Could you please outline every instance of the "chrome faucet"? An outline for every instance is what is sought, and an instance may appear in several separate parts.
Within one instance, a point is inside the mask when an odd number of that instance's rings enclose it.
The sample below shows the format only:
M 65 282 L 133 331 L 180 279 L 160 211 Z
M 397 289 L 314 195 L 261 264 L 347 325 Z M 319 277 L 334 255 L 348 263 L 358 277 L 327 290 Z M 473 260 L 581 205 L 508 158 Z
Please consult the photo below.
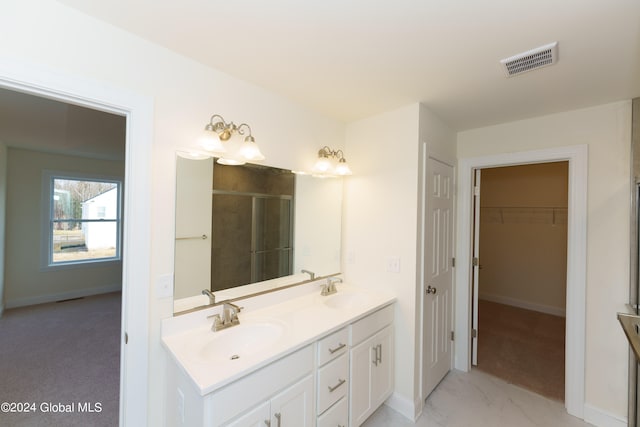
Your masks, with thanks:
M 327 296 L 333 294 L 337 292 L 337 287 L 336 289 L 335 283 L 341 283 L 344 281 L 340 278 L 334 277 L 328 277 L 327 280 L 326 284 L 322 285 L 322 289 L 321 294 L 323 296 Z
M 215 296 L 209 289 L 205 289 L 201 291 L 202 295 L 205 295 L 209 297 L 209 303 L 211 304 L 215 304 L 216 300 Z
M 304 269 L 303 270 L 302 268 L 301 273 L 305 273 L 310 275 L 310 280 L 314 280 L 315 278 L 315 273 L 311 271 Z
M 238 314 L 243 308 L 234 304 L 229 301 L 223 301 L 222 317 L 220 314 L 216 314 L 206 317 L 209 318 L 213 318 L 213 323 L 211 329 L 214 332 L 234 326 L 240 324 Z

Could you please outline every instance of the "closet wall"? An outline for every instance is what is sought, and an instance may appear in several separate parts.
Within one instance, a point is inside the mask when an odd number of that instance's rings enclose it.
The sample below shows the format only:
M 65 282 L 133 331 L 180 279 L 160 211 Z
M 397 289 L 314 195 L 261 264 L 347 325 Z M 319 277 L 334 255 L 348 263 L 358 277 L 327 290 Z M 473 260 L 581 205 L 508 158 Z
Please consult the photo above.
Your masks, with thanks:
M 481 170 L 480 251 L 480 277 L 479 298 L 558 315 L 564 315 L 566 302 L 567 199 L 568 193 L 568 162 L 558 162 L 486 169 Z

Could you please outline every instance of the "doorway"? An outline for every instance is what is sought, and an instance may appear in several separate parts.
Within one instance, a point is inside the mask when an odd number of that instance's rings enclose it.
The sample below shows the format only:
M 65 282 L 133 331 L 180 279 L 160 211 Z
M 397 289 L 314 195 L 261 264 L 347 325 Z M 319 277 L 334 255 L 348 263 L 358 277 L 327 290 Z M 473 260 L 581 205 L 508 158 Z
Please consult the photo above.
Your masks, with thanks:
M 478 283 L 474 285 L 474 323 L 472 365 L 483 371 L 552 399 L 565 401 L 564 371 L 566 284 L 567 215 L 568 161 L 481 169 L 477 171 L 474 209 L 477 214 L 474 227 L 478 241 L 474 246 L 474 268 L 477 272 Z
M 149 333 L 150 233 L 150 196 L 151 190 L 150 165 L 153 128 L 153 103 L 151 99 L 101 82 L 43 67 L 37 67 L 19 60 L 7 58 L 0 68 L 0 87 L 122 115 L 127 118 L 124 202 L 123 217 L 125 221 L 122 240 L 124 250 L 122 284 L 122 334 L 120 338 L 120 407 L 119 425 L 147 425 L 147 414 Z
M 0 138 L 6 145 L 7 167 L 2 170 L 6 177 L 6 203 L 2 216 L 6 226 L 3 300 L 6 310 L 0 321 L 0 339 L 3 343 L 0 361 L 0 369 L 6 381 L 1 401 L 40 402 L 84 402 L 87 412 L 65 412 L 56 416 L 57 422 L 67 424 L 117 425 L 119 417 L 119 374 L 121 323 L 122 253 L 120 233 L 122 228 L 121 199 L 124 175 L 126 121 L 125 117 L 0 88 Z M 5 423 L 26 422 L 36 425 L 51 417 L 46 408 L 26 413 L 0 414 Z
M 586 287 L 587 185 L 588 150 L 586 145 L 571 146 L 458 159 L 458 179 L 456 235 L 455 335 L 461 339 L 455 339 L 455 368 L 467 372 L 471 367 L 472 319 L 472 280 L 473 207 L 472 203 L 474 170 L 483 168 L 562 161 L 569 161 L 569 171 L 567 237 L 567 281 L 566 330 L 565 337 L 566 349 L 565 372 L 565 405 L 568 413 L 583 419 L 585 406 L 584 398 L 585 384 L 585 341 Z

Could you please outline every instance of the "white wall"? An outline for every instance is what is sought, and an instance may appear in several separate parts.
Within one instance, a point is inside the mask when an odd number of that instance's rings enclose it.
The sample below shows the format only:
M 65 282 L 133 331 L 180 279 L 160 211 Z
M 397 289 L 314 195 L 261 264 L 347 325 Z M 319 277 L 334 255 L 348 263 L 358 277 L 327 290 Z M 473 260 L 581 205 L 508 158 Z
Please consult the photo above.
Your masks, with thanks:
M 346 280 L 364 286 L 394 290 L 397 295 L 395 318 L 395 393 L 391 404 L 411 419 L 420 408 L 420 355 L 421 323 L 418 261 L 421 226 L 419 222 L 419 181 L 423 149 L 422 142 L 427 143 L 426 150 L 429 155 L 454 163 L 455 155 L 455 134 L 423 105 L 413 104 L 395 110 L 349 124 L 347 128 L 346 150 L 354 175 L 345 179 L 345 189 L 343 223 L 343 266 Z M 400 257 L 400 273 L 387 272 L 386 266 L 388 257 Z
M 122 262 L 108 262 L 48 270 L 43 270 L 42 265 L 47 261 L 41 260 L 41 241 L 46 232 L 42 230 L 43 225 L 42 214 L 49 209 L 43 205 L 43 171 L 48 170 L 62 171 L 72 173 L 90 173 L 120 177 L 124 176 L 124 163 L 120 161 L 112 161 L 61 155 L 18 149 L 9 147 L 7 158 L 6 255 L 4 298 L 6 307 L 15 307 L 116 290 L 120 289 L 122 278 Z
M 310 169 L 320 147 L 327 145 L 340 148 L 344 139 L 344 124 L 300 107 L 288 100 L 209 68 L 68 8 L 52 0 L 6 0 L 0 18 L 0 52 L 10 58 L 66 73 L 105 82 L 129 91 L 153 98 L 155 110 L 152 173 L 151 276 L 154 281 L 158 276 L 171 273 L 173 264 L 174 228 L 175 150 L 191 146 L 212 114 L 219 113 L 229 120 L 250 123 L 254 135 L 270 165 L 303 170 Z M 157 409 L 164 406 L 165 367 L 168 359 L 160 341 L 160 320 L 173 314 L 172 298 L 156 299 L 153 283 L 130 284 L 147 287 L 150 299 L 149 322 L 150 326 L 149 383 L 149 425 L 163 426 L 162 412 Z
M 6 208 L 6 196 L 7 176 L 6 172 L 7 168 L 7 147 L 0 142 L 0 317 L 4 309 L 4 289 L 5 257 L 5 230 Z
M 625 418 L 627 413 L 627 377 L 628 345 L 616 319 L 616 311 L 622 311 L 628 299 L 629 277 L 629 226 L 631 102 L 626 101 L 577 110 L 458 133 L 458 157 L 463 158 L 582 144 L 587 144 L 589 152 L 588 181 L 588 207 L 586 307 L 586 403 L 621 418 Z
M 415 341 L 415 326 L 416 306 L 415 302 L 418 194 L 419 140 L 418 130 L 419 116 L 419 104 L 413 104 L 396 110 L 352 123 L 347 128 L 345 149 L 354 175 L 345 179 L 343 218 L 343 267 L 346 280 L 362 286 L 390 289 L 397 294 L 395 317 L 395 392 L 407 400 L 414 401 L 415 385 L 418 377 L 415 371 L 415 358 L 418 347 Z M 386 259 L 393 256 L 400 258 L 400 273 L 386 272 Z

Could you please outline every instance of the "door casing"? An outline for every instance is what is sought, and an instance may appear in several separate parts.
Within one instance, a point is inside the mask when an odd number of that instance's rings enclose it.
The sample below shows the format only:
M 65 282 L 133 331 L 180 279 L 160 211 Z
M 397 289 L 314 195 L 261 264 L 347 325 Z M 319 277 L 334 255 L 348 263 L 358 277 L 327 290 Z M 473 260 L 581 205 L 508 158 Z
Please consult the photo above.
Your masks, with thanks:
M 472 297 L 471 293 L 472 231 L 473 214 L 472 203 L 474 169 L 559 161 L 569 161 L 568 223 L 567 232 L 567 286 L 565 384 L 565 406 L 569 414 L 584 419 L 585 393 L 585 354 L 586 276 L 587 210 L 587 177 L 588 145 L 576 145 L 547 149 L 490 155 L 481 157 L 463 158 L 458 160 L 458 181 L 456 234 L 455 323 L 455 369 L 467 372 L 470 368 Z
M 151 171 L 153 120 L 153 99 L 97 81 L 69 74 L 56 70 L 38 67 L 15 59 L 4 58 L 0 63 L 0 87 L 120 115 L 126 116 L 126 136 L 124 206 L 123 255 L 120 386 L 120 426 L 147 426 L 149 329 L 150 240 L 150 219 Z M 124 343 L 127 336 L 128 344 Z

